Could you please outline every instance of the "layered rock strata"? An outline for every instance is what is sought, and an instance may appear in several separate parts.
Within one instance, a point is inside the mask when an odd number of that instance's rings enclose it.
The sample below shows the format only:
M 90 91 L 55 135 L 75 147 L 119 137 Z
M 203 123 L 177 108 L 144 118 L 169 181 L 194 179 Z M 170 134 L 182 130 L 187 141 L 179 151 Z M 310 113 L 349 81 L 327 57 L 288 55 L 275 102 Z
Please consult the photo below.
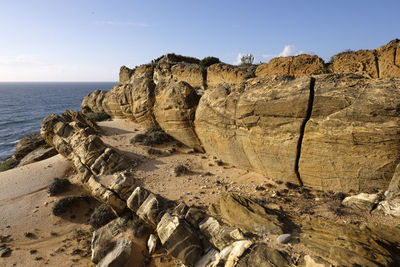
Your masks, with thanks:
M 52 114 L 45 118 L 42 124 L 41 133 L 46 142 L 50 144 L 62 155 L 72 162 L 74 167 L 79 174 L 81 178 L 82 183 L 94 197 L 109 205 L 119 214 L 125 209 L 126 205 L 119 195 L 123 193 L 124 187 L 120 186 L 120 192 L 109 189 L 100 182 L 99 176 L 110 174 L 118 170 L 129 168 L 129 162 L 124 159 L 121 155 L 111 148 L 107 147 L 96 134 L 99 130 L 95 124 L 86 119 L 86 117 L 80 113 L 75 113 L 71 111 L 67 111 L 63 116 Z M 117 181 L 123 182 L 123 178 Z
M 378 49 L 343 53 L 336 56 L 332 66 L 328 67 L 319 57 L 306 55 L 273 59 L 267 64 L 260 64 L 255 71 L 255 78 L 243 67 L 237 67 L 221 63 L 202 68 L 196 59 L 170 54 L 131 70 L 121 69 L 121 83 L 105 94 L 98 92 L 86 97 L 83 106 L 96 110 L 102 108 L 112 116 L 132 119 L 147 128 L 157 123 L 169 134 L 186 145 L 200 151 L 204 151 L 236 166 L 261 173 L 270 178 L 310 186 L 317 189 L 338 191 L 384 189 L 389 183 L 399 162 L 397 130 L 398 124 L 397 113 L 399 80 L 394 78 L 382 80 L 364 78 L 353 74 L 337 75 L 320 75 L 332 71 L 339 73 L 355 73 L 370 77 L 394 77 L 400 75 L 397 71 L 399 64 L 398 49 L 400 41 L 396 39 Z M 201 85 L 206 90 L 199 102 L 196 93 Z M 283 74 L 291 76 L 270 76 L 276 74 Z

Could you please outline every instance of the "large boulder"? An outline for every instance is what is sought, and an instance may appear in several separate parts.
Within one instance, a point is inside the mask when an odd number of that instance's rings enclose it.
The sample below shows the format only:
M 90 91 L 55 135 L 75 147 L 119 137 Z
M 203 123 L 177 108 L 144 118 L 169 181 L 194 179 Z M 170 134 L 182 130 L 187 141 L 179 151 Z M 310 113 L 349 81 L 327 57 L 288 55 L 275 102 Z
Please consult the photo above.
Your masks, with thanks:
M 255 73 L 256 77 L 265 77 L 275 75 L 290 75 L 296 77 L 308 76 L 315 75 L 323 74 L 327 72 L 325 65 L 323 60 L 317 56 L 302 54 L 303 55 L 284 57 L 279 57 L 271 59 L 268 63 L 263 63 L 258 66 Z
M 195 88 L 202 88 L 204 85 L 204 74 L 203 67 L 197 64 L 193 64 L 185 63 L 182 62 L 172 66 L 171 71 L 172 75 L 172 79 L 177 82 L 183 81 L 186 82 Z
M 351 51 L 347 51 L 337 54 L 334 59 L 332 67 L 333 72 L 339 74 L 346 73 L 350 73 L 362 75 L 371 78 L 379 78 L 379 70 L 378 68 L 376 51 L 372 50 L 360 50 L 355 52 Z
M 218 202 L 214 204 L 214 210 L 217 214 L 216 215 L 222 218 L 226 222 L 233 226 L 237 227 L 246 232 L 255 233 L 262 235 L 267 234 L 282 234 L 284 229 L 286 227 L 283 221 L 283 217 L 276 211 L 264 207 L 249 199 L 239 195 L 231 193 L 227 193 L 220 198 Z
M 171 82 L 165 87 L 158 87 L 156 99 L 156 103 L 154 109 L 155 116 L 158 123 L 165 132 L 181 142 L 202 152 L 202 147 L 194 129 L 194 121 L 195 113 L 199 98 L 194 89 L 187 82 Z
M 105 94 L 103 102 L 103 108 L 105 112 L 111 116 L 116 117 L 123 118 L 125 113 L 121 111 L 120 104 L 122 102 L 127 103 L 127 98 L 125 92 L 123 92 L 124 86 L 120 86 L 118 85 L 116 86 L 115 86 L 109 91 Z M 122 95 L 124 99 L 119 99 Z
M 276 249 L 270 247 L 265 243 L 260 242 L 255 244 L 250 248 L 250 252 L 243 256 L 238 262 L 236 266 L 239 267 L 282 267 L 291 266 L 291 261 L 289 256 L 285 253 Z
M 398 136 L 398 131 L 400 124 L 400 79 L 396 78 L 386 79 L 368 79 L 355 75 L 341 75 L 331 74 L 317 77 L 315 81 L 313 106 L 310 120 L 306 124 L 301 150 L 299 165 L 299 171 L 301 178 L 305 185 L 322 190 L 347 191 L 353 190 L 358 191 L 369 191 L 375 189 L 386 189 L 393 175 L 400 158 L 400 142 Z
M 387 44 L 376 49 L 370 50 L 346 51 L 338 54 L 334 57 L 333 66 L 333 73 L 350 73 L 359 74 L 371 78 L 377 78 L 400 77 L 400 39 L 394 39 Z
M 381 78 L 392 77 L 400 77 L 400 39 L 394 39 L 388 43 L 388 44 L 376 49 L 378 57 L 379 77 Z
M 34 133 L 27 135 L 20 140 L 18 142 L 16 146 L 13 154 L 17 160 L 21 160 L 23 158 L 29 153 L 42 146 L 46 144 L 46 142 L 43 138 L 39 132 L 35 133 Z
M 105 97 L 106 93 L 106 91 L 98 90 L 96 90 L 92 92 L 85 96 L 82 102 L 81 107 L 82 112 L 86 113 L 89 112 L 99 112 L 104 110 L 103 105 L 103 101 Z
M 322 257 L 334 261 L 340 266 L 398 266 L 400 263 L 399 250 L 400 252 L 400 229 L 396 227 L 392 227 L 371 224 L 358 226 L 347 224 L 346 225 L 333 222 L 313 219 L 313 220 L 304 219 L 301 223 L 301 227 L 300 242 L 310 250 Z
M 119 79 L 120 84 L 128 83 L 133 73 L 133 70 L 125 66 L 123 66 L 120 68 Z
M 212 65 L 207 68 L 207 87 L 210 88 L 216 87 L 220 84 L 224 83 L 231 84 L 235 84 L 240 83 L 246 80 L 245 77 L 247 73 L 247 69 L 234 66 L 223 63 L 218 63 Z
M 185 221 L 181 220 L 176 216 L 173 216 L 167 213 L 165 213 L 157 226 L 157 233 L 163 246 L 167 250 L 169 254 L 181 260 L 184 264 L 189 266 L 193 266 L 201 256 L 203 252 L 202 246 L 197 234 Z
M 155 100 L 155 85 L 152 79 L 147 76 L 144 73 L 143 76 L 133 79 L 130 86 L 129 99 L 131 115 L 132 119 L 141 125 L 146 128 L 156 124 L 155 118 L 153 112 L 153 108 Z
M 244 83 L 238 85 L 222 86 L 212 89 L 208 89 L 200 100 L 196 113 L 195 123 L 195 130 L 206 152 L 238 167 L 259 172 L 270 178 L 295 183 L 299 183 L 296 171 L 296 162 L 298 154 L 298 145 L 301 134 L 301 130 L 306 119 L 310 96 L 311 78 L 305 77 L 295 79 L 288 76 L 271 76 L 273 77 L 251 79 Z

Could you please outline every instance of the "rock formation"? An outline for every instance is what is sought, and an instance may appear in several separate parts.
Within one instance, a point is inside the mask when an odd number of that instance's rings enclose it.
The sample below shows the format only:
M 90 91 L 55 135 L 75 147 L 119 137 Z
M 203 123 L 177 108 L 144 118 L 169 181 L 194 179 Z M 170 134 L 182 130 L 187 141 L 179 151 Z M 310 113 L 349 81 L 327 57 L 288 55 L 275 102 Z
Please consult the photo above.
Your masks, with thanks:
M 301 77 L 306 76 L 317 75 L 327 73 L 327 69 L 323 60 L 317 56 L 313 56 L 302 54 L 303 55 L 284 57 L 280 57 L 271 59 L 268 63 L 262 63 L 256 68 L 255 75 L 258 77 L 265 77 L 275 75 L 290 75 L 296 77 Z
M 400 159 L 400 144 L 398 136 L 398 129 L 400 122 L 398 115 L 400 84 L 400 79 L 396 78 L 388 79 L 368 79 L 353 75 L 332 75 L 321 76 L 315 77 L 314 94 L 311 117 L 306 125 L 301 150 L 299 166 L 299 172 L 305 185 L 322 190 L 349 191 L 349 190 L 366 191 L 378 188 L 386 188 L 391 180 L 396 167 Z
M 397 132 L 398 125 L 399 79 L 393 78 L 376 80 L 370 78 L 398 77 L 400 41 L 396 39 L 377 49 L 342 53 L 334 57 L 333 64 L 329 67 L 317 56 L 304 55 L 276 58 L 265 64 L 260 64 L 254 72 L 254 68 L 238 67 L 220 63 L 203 68 L 197 59 L 171 54 L 163 56 L 149 64 L 139 66 L 134 69 L 121 68 L 121 83 L 107 93 L 95 92 L 85 97 L 82 106 L 92 110 L 104 109 L 109 115 L 131 119 L 146 127 L 158 124 L 169 134 L 188 146 L 213 155 L 224 161 L 245 169 L 253 170 L 273 179 L 306 185 L 317 189 L 338 191 L 384 189 L 389 185 L 400 159 Z M 204 95 L 196 96 L 200 88 L 206 89 Z M 324 74 L 332 71 L 340 74 Z
M 340 53 L 334 57 L 333 66 L 333 73 L 353 73 L 363 75 L 372 78 L 377 78 L 400 77 L 400 40 L 396 39 L 388 43 L 388 44 L 373 50 L 360 50 L 355 52 L 351 51 Z
M 249 80 L 245 83 L 229 86 L 222 86 L 207 90 L 205 94 L 201 99 L 196 112 L 195 127 L 196 132 L 206 152 L 214 155 L 224 161 L 239 167 L 259 172 L 269 177 L 284 181 L 299 183 L 295 168 L 297 155 L 297 148 L 303 123 L 307 115 L 308 105 L 310 94 L 311 78 L 305 77 L 296 80 L 288 76 L 274 76 L 262 79 L 258 78 Z

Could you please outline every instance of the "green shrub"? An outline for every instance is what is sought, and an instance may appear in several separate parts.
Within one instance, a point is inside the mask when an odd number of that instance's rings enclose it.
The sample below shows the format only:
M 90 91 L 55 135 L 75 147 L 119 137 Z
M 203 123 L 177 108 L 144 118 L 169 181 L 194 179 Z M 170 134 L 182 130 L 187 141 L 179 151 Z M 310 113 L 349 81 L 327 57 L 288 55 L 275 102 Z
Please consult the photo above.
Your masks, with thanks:
M 104 204 L 102 204 L 95 209 L 90 218 L 89 224 L 95 229 L 97 229 L 105 225 L 111 221 L 116 218 L 116 216 L 112 210 L 108 205 Z
M 105 111 L 101 111 L 99 112 L 90 112 L 85 114 L 86 117 L 93 122 L 97 122 L 107 120 L 111 118 L 110 114 L 109 116 Z
M 254 60 L 254 56 L 251 54 L 245 54 L 247 55 L 243 55 L 240 60 L 241 60 L 241 64 L 239 65 L 244 66 L 250 66 L 252 65 Z
M 40 144 L 40 148 L 47 149 L 52 147 L 50 144 L 46 143 L 41 145 Z
M 49 186 L 48 191 L 48 192 L 50 196 L 54 196 L 67 191 L 69 188 L 71 184 L 68 179 L 62 178 L 54 178 L 54 179 L 51 185 Z
M 10 157 L 8 158 L 2 162 L 0 164 L 0 172 L 2 172 L 13 168 L 17 166 L 18 162 L 14 157 Z
M 204 67 L 207 67 L 214 64 L 219 63 L 220 63 L 220 62 L 219 58 L 213 57 L 211 56 L 203 58 L 200 62 L 200 65 Z
M 84 201 L 89 202 L 89 200 L 90 198 L 86 196 L 68 196 L 70 197 L 65 197 L 58 200 L 54 205 L 52 209 L 52 211 L 53 215 L 58 216 L 60 216 L 65 213 L 69 210 L 71 210 L 74 206 L 78 206 L 78 205 L 80 201 Z
M 139 134 L 134 137 L 131 141 L 131 143 L 140 143 L 147 146 L 150 146 L 162 144 L 173 140 L 173 138 L 164 132 L 159 125 L 155 125 L 150 127 L 149 127 L 144 134 Z

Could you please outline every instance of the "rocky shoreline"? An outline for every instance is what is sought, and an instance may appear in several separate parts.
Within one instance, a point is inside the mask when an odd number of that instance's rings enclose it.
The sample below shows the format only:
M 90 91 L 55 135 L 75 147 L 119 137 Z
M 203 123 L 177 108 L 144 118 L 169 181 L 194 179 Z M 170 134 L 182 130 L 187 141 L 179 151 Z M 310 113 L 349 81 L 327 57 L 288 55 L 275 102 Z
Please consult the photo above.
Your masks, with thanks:
M 72 164 L 79 182 L 94 198 L 112 208 L 118 218 L 93 232 L 91 246 L 92 262 L 100 266 L 135 266 L 131 259 L 135 244 L 133 240 L 141 221 L 149 231 L 146 237 L 149 255 L 161 248 L 185 266 L 396 266 L 400 264 L 400 197 L 398 115 L 400 103 L 400 57 L 396 56 L 400 48 L 400 41 L 396 39 L 377 49 L 343 53 L 336 56 L 332 64 L 326 64 L 316 56 L 304 55 L 273 59 L 256 67 L 238 67 L 220 63 L 203 68 L 197 59 L 169 54 L 132 70 L 126 67 L 121 67 L 119 84 L 107 92 L 97 90 L 85 97 L 81 106 L 82 112 L 67 111 L 64 115 L 49 115 L 42 123 L 41 135 L 47 143 Z M 158 127 L 176 140 L 170 148 L 160 148 L 156 145 L 150 145 L 146 152 L 154 158 L 169 157 L 184 147 L 191 153 L 205 159 L 215 158 L 220 168 L 237 168 L 258 173 L 269 181 L 250 188 L 245 180 L 243 187 L 236 187 L 220 178 L 209 178 L 201 187 L 203 191 L 197 197 L 215 199 L 212 203 L 187 203 L 164 196 L 159 189 L 149 189 L 158 181 L 148 183 L 139 176 L 138 169 L 142 163 L 138 154 L 124 151 L 124 147 L 141 147 L 138 136 L 132 144 L 122 143 L 118 148 L 106 143 L 104 130 L 85 116 L 86 112 L 104 112 L 113 117 L 132 121 L 144 129 Z M 185 177 L 193 175 L 193 171 L 184 166 L 180 168 Z M 160 133 L 147 131 L 142 138 L 151 138 Z M 215 186 L 214 192 L 205 192 Z M 161 174 L 157 179 L 165 181 Z

